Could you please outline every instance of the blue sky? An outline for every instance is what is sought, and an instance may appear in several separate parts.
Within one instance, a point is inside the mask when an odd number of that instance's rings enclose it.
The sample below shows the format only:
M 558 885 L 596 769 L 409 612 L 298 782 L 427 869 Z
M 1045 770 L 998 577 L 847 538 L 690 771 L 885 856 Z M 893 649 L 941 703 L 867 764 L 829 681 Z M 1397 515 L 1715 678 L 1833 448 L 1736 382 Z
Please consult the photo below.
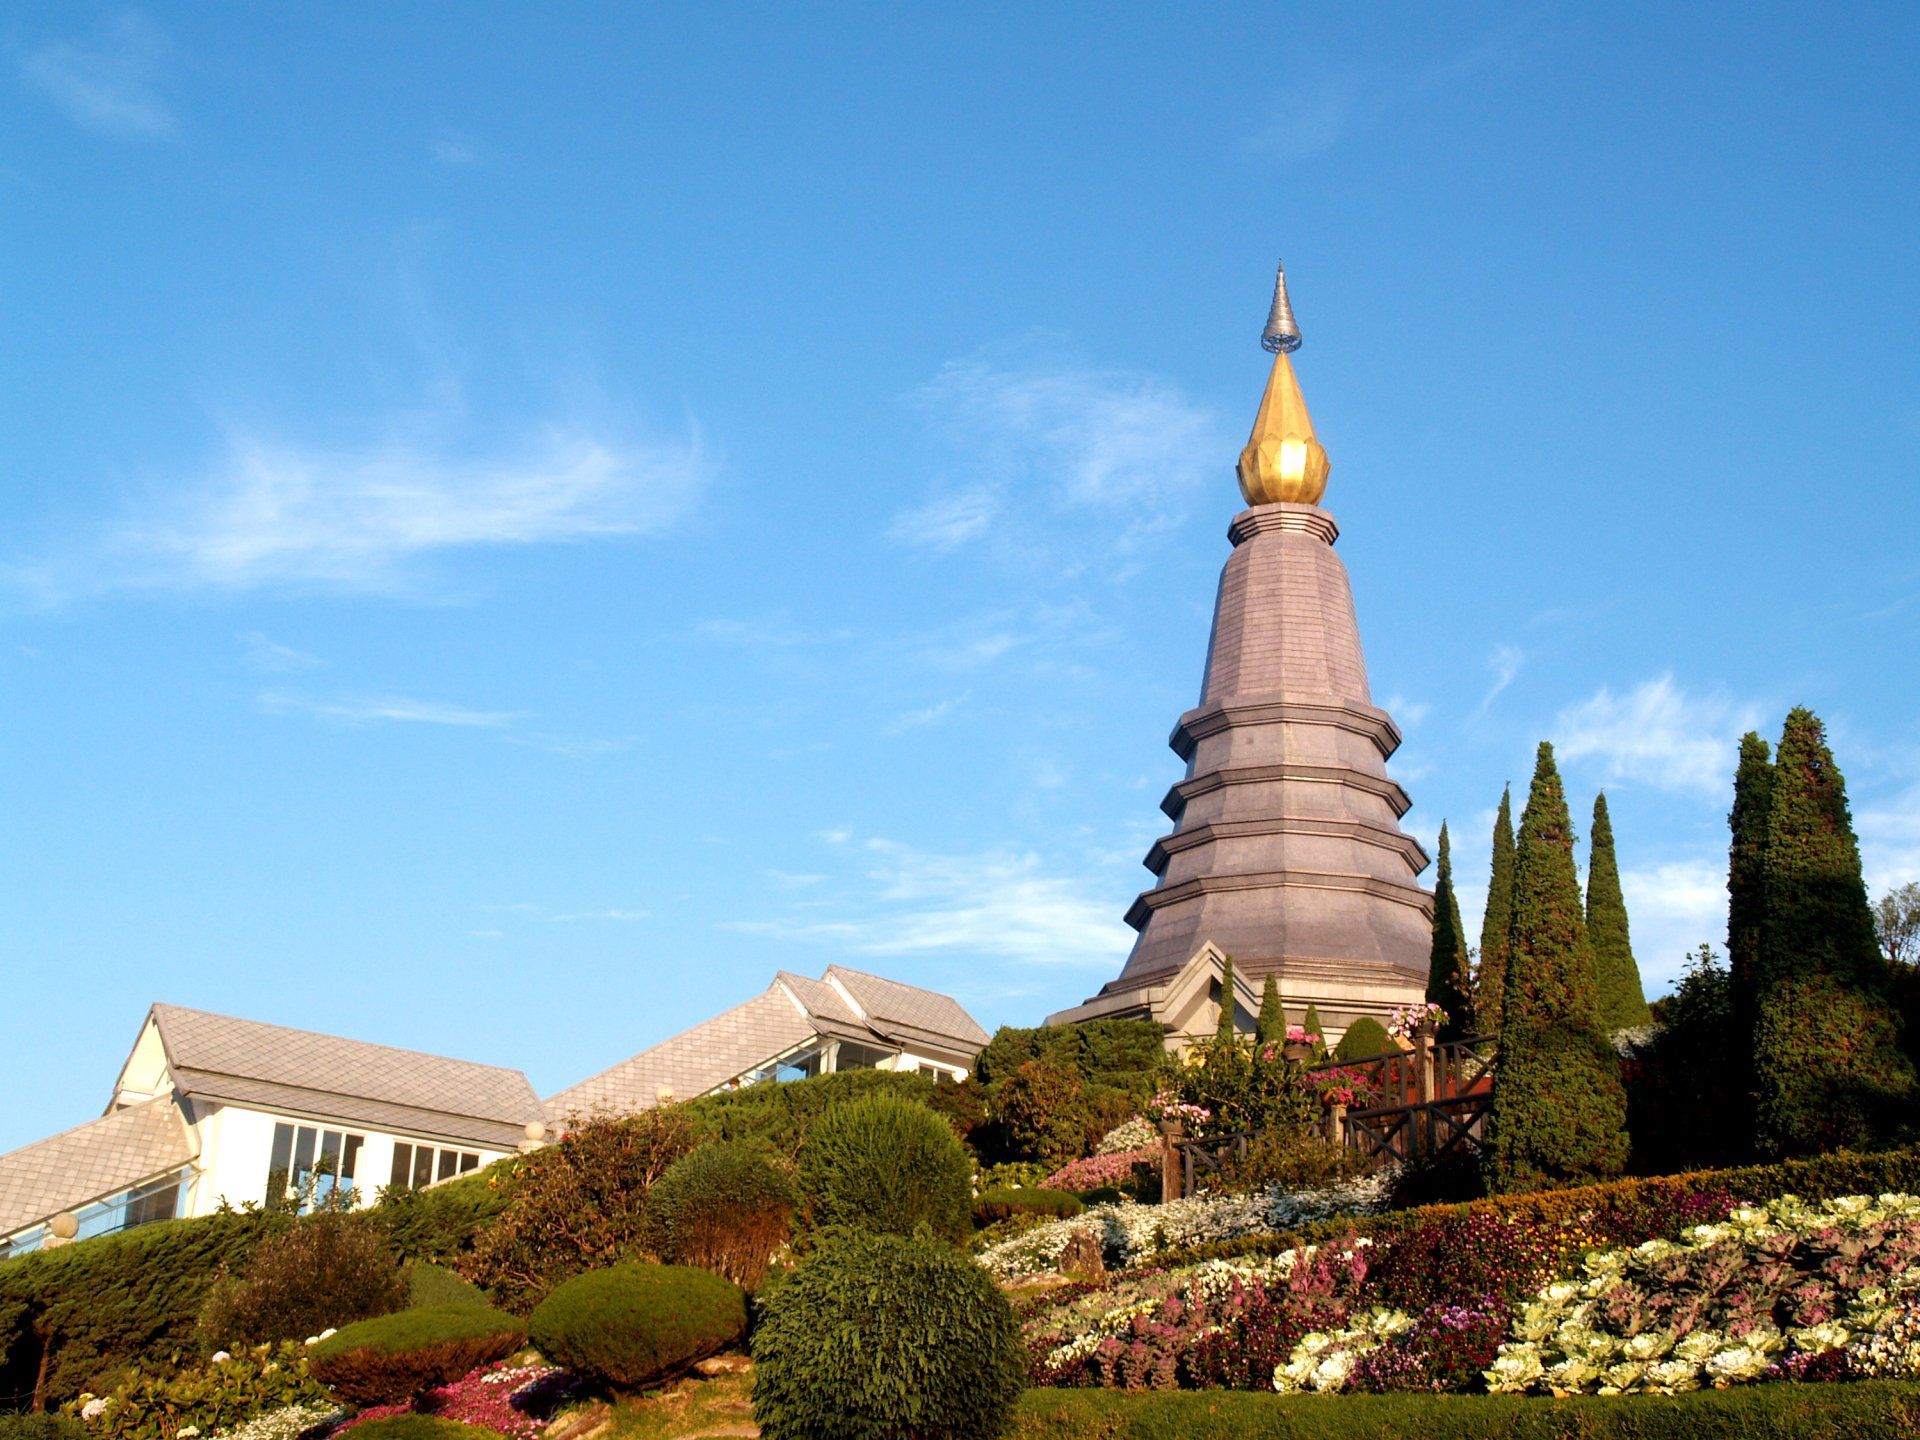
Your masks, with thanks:
M 1324 443 L 1376 694 L 1399 717 L 1416 833 L 1453 821 L 1470 921 L 1478 915 L 1492 805 L 1553 737 L 1580 812 L 1607 787 L 1649 989 L 1721 928 L 1724 821 L 1734 738 L 1806 702 L 1830 722 L 1876 888 L 1920 875 L 1920 509 L 1918 21 L 1911 7 L 987 7 L 205 6 L 16 8 L 0 21 L 0 1084 L 0 1147 L 97 1114 L 146 1004 L 158 999 L 522 1067 L 545 1094 L 764 987 L 773 970 L 843 962 L 953 991 L 987 1024 L 1033 1022 L 1116 974 L 1174 760 L 1164 740 L 1195 695 L 1242 443 L 1266 372 L 1256 341 L 1275 257 L 1284 253 L 1307 342 L 1296 363 Z

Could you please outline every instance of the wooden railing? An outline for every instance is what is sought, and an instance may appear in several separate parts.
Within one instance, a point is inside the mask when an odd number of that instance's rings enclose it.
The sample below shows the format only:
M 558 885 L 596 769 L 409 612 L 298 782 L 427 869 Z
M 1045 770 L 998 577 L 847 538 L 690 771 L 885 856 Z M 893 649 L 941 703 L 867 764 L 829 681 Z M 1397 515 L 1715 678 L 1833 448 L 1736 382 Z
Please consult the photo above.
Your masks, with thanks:
M 1438 1157 L 1479 1146 L 1492 1100 L 1494 1047 L 1491 1037 L 1475 1037 L 1440 1043 L 1430 1030 L 1415 1034 L 1411 1049 L 1353 1062 L 1327 1062 L 1306 1068 L 1307 1083 L 1314 1089 L 1352 1088 L 1354 1103 L 1333 1102 L 1326 1106 L 1322 1131 L 1330 1142 L 1356 1151 L 1364 1160 L 1376 1164 Z M 1164 1200 L 1194 1195 L 1206 1179 L 1232 1163 L 1244 1160 L 1260 1131 L 1191 1139 L 1163 1126 L 1166 1145 L 1162 1188 Z

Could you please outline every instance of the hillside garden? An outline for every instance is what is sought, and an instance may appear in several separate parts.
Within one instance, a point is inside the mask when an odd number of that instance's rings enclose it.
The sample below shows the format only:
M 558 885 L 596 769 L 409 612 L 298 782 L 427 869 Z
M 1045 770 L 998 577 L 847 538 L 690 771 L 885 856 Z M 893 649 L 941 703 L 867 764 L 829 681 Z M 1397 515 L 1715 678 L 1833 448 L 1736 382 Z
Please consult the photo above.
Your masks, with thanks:
M 1776 751 L 1749 737 L 1732 812 L 1730 959 L 1704 954 L 1650 1015 L 1640 994 L 1604 800 L 1596 802 L 1585 895 L 1553 752 L 1543 745 L 1517 831 L 1503 801 L 1492 850 L 1495 899 L 1476 954 L 1453 899 L 1451 836 L 1443 846 L 1430 1003 L 1352 1027 L 1330 1052 L 1316 1013 L 1288 1017 L 1270 981 L 1252 1036 L 1223 1007 L 1218 1031 L 1168 1056 L 1159 1027 L 1138 1020 L 998 1033 L 961 1084 L 871 1070 L 765 1085 L 626 1116 L 574 1117 L 558 1144 L 424 1191 L 383 1194 L 372 1206 L 165 1222 L 0 1264 L 0 1409 L 2 1440 L 466 1440 L 762 1434 L 780 1440 L 990 1440 L 996 1436 L 1874 1436 L 1920 1432 L 1920 1175 L 1908 970 L 1876 938 L 1840 779 L 1815 717 L 1796 710 Z M 1497 1078 L 1475 1138 L 1395 1166 L 1348 1142 L 1331 1118 L 1375 1103 L 1382 1060 L 1440 1037 L 1485 1050 Z M 1217 1149 L 1191 1195 L 1168 1164 L 1176 1139 Z

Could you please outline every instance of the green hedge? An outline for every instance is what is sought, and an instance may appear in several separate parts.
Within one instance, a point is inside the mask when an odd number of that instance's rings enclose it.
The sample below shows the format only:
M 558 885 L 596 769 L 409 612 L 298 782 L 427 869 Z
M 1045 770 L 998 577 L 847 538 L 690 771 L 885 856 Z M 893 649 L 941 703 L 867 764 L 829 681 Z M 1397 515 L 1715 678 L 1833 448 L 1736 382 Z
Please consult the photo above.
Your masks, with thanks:
M 1826 1385 L 1772 1383 L 1672 1396 L 1579 1397 L 1564 1399 L 1512 1396 L 1414 1395 L 1281 1396 L 1220 1391 L 1150 1393 L 1038 1390 L 1025 1393 L 1007 1440 L 1764 1440 L 1872 1440 L 1920 1434 L 1920 1384 L 1877 1381 Z
M 1157 1023 L 1144 1020 L 1104 1020 L 1075 1025 L 999 1029 L 975 1059 L 974 1075 L 984 1085 L 1008 1078 L 1024 1064 L 1044 1059 L 1077 1072 L 1089 1083 L 1147 1095 L 1153 1088 L 1152 1077 L 1165 1060 L 1164 1029 Z
M 484 1305 L 444 1304 L 414 1308 L 348 1325 L 309 1348 L 308 1363 L 311 1376 L 345 1402 L 360 1406 L 399 1403 L 511 1354 L 527 1342 L 527 1328 L 516 1317 Z
M 44 1402 L 57 1405 L 85 1390 L 105 1390 L 114 1374 L 136 1366 L 164 1366 L 199 1352 L 193 1331 L 210 1289 L 222 1270 L 243 1274 L 263 1236 L 296 1222 L 284 1215 L 236 1213 L 162 1222 L 0 1262 L 0 1413 L 31 1404 L 44 1346 L 50 1351 L 44 1381 Z M 402 1258 L 438 1261 L 460 1256 L 506 1203 L 514 1179 L 512 1160 L 426 1191 L 390 1193 L 363 1213 L 387 1232 Z
M 684 1111 L 698 1129 L 715 1139 L 753 1143 L 791 1161 L 797 1155 L 818 1120 L 833 1107 L 882 1092 L 925 1103 L 932 1098 L 934 1079 L 922 1074 L 864 1069 L 833 1073 L 792 1082 L 761 1084 L 685 1102 Z
M 164 1222 L 0 1262 L 0 1410 L 24 1410 L 31 1404 L 44 1350 L 46 1363 L 42 1400 L 50 1408 L 87 1390 L 106 1391 L 116 1373 L 141 1365 L 163 1366 L 196 1353 L 194 1335 L 198 1314 L 223 1266 L 242 1273 L 262 1237 L 293 1222 L 282 1216 L 230 1214 Z
M 1499 1196 L 1462 1203 L 1430 1205 L 1371 1216 L 1318 1222 L 1291 1233 L 1254 1236 L 1185 1249 L 1158 1258 L 1155 1263 L 1173 1266 L 1202 1260 L 1278 1253 L 1351 1230 L 1361 1235 L 1380 1235 L 1434 1221 L 1490 1213 L 1528 1221 L 1557 1222 L 1596 1212 L 1626 1212 L 1643 1218 L 1647 1235 L 1664 1233 L 1676 1199 L 1701 1191 L 1725 1190 L 1738 1202 L 1759 1203 L 1791 1193 L 1809 1201 L 1850 1194 L 1920 1193 L 1920 1146 L 1867 1154 L 1844 1152 L 1804 1160 L 1613 1181 L 1595 1185 Z
M 736 1284 L 707 1270 L 683 1266 L 622 1264 L 579 1275 L 560 1284 L 534 1311 L 529 1326 L 534 1345 L 554 1364 L 588 1376 L 619 1395 L 629 1395 L 735 1343 L 745 1332 L 748 1319 L 745 1292 Z
M 1005 1220 L 1017 1215 L 1033 1214 L 1062 1219 L 1076 1216 L 1084 1212 L 1086 1202 L 1073 1193 L 1037 1187 L 998 1187 L 983 1192 L 974 1199 L 973 1211 L 976 1222 L 985 1225 Z

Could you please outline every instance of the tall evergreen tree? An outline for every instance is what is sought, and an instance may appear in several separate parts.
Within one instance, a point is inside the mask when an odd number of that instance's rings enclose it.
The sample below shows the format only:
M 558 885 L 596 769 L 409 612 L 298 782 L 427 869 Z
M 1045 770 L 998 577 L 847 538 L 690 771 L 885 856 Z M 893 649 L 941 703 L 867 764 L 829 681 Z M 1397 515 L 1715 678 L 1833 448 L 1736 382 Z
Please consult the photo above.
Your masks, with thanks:
M 1233 1039 L 1237 1035 L 1234 962 L 1231 956 L 1226 956 L 1222 968 L 1220 1006 L 1217 1025 L 1217 1038 L 1223 1041 Z
M 1432 941 L 1426 999 L 1440 1006 L 1448 1017 L 1441 1034 L 1451 1040 L 1470 1033 L 1468 960 L 1463 921 L 1453 884 L 1448 827 L 1443 821 L 1439 835 Z
M 1742 738 L 1729 821 L 1731 835 L 1728 880 L 1728 982 L 1732 1022 L 1739 1041 L 1732 1047 L 1738 1072 L 1734 1091 L 1743 1101 L 1738 1121 L 1746 1143 L 1752 1144 L 1753 1039 L 1757 1018 L 1755 979 L 1764 905 L 1766 832 L 1775 776 L 1768 743 L 1752 730 Z
M 1756 1142 L 1765 1155 L 1802 1154 L 1870 1141 L 1913 1101 L 1916 1073 L 1901 1049 L 1900 1026 L 1891 1000 L 1888 967 L 1878 947 L 1844 786 L 1818 718 L 1803 707 L 1789 713 L 1776 754 L 1763 861 L 1763 906 L 1752 979 L 1754 1011 L 1753 1086 Z
M 1303 1021 L 1303 1027 L 1309 1035 L 1311 1043 L 1315 1046 L 1317 1053 L 1322 1053 L 1326 1050 L 1324 1025 L 1318 1013 L 1316 1005 L 1309 1003 Z
M 1517 840 L 1497 1072 L 1481 1162 L 1491 1189 L 1503 1191 L 1530 1189 L 1617 1173 L 1626 1163 L 1625 1099 L 1617 1057 L 1600 1028 L 1598 999 L 1574 858 L 1572 825 L 1550 743 L 1542 743 Z
M 1501 1028 L 1507 949 L 1512 916 L 1515 839 L 1511 816 L 1510 786 L 1503 788 L 1493 833 L 1489 885 L 1483 919 L 1479 966 L 1475 987 L 1476 1003 L 1475 1029 L 1482 1035 L 1497 1035 Z
M 1585 923 L 1593 953 L 1601 1026 L 1606 1033 L 1648 1025 L 1652 1018 L 1631 946 L 1628 917 L 1621 885 L 1614 840 L 1605 795 L 1600 793 L 1594 803 Z
M 1270 973 L 1264 980 L 1261 1003 L 1256 1027 L 1255 1040 L 1257 1046 L 1285 1043 L 1287 1024 L 1275 977 Z

